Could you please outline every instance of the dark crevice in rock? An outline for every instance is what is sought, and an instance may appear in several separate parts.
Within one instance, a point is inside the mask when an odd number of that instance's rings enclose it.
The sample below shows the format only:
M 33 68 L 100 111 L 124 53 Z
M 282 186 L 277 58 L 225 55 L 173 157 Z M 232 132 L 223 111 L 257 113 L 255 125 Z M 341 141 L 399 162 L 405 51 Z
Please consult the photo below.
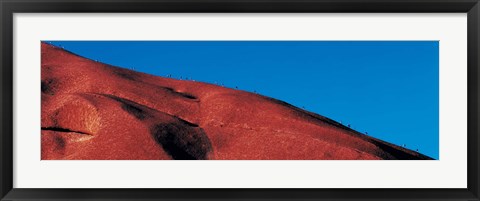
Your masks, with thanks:
M 66 128 L 56 127 L 41 127 L 41 130 L 51 131 L 60 132 L 70 132 L 77 133 L 85 135 L 92 135 L 90 134 L 85 132 L 72 130 Z
M 208 153 L 212 151 L 212 146 L 210 140 L 201 128 L 197 127 L 191 127 L 190 124 L 183 123 L 183 121 L 179 122 L 169 123 L 161 123 L 154 125 L 151 129 L 151 133 L 154 138 L 162 147 L 173 159 L 180 160 L 203 160 L 207 159 Z

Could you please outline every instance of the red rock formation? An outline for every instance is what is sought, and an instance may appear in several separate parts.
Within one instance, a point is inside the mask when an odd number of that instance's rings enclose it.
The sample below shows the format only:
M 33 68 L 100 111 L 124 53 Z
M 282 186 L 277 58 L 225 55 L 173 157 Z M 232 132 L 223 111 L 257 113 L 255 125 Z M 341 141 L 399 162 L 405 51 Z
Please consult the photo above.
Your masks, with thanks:
M 297 160 L 312 159 L 431 159 L 423 155 L 359 133 L 325 117 L 297 108 L 284 102 L 260 95 L 201 82 L 178 80 L 150 75 L 108 65 L 84 58 L 42 42 L 41 124 L 42 128 L 41 136 L 42 160 L 59 159 L 91 160 L 114 159 L 130 160 L 143 159 L 183 159 L 274 160 L 293 159 Z

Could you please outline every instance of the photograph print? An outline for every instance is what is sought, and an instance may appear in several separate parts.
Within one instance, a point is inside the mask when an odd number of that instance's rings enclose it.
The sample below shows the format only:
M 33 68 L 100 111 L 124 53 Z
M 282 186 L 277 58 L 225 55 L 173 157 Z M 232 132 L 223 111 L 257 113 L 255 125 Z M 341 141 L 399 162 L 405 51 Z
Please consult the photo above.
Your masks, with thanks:
M 439 160 L 439 41 L 41 41 L 41 160 Z

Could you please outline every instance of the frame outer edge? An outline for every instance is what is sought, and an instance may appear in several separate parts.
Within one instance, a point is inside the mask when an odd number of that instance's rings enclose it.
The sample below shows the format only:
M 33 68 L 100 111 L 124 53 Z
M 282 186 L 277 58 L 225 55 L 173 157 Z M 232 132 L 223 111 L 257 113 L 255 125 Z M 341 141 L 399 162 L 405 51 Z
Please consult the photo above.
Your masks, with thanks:
M 6 193 L 4 187 L 5 186 L 4 181 L 4 176 L 5 172 L 3 167 L 4 165 L 4 159 L 3 155 L 4 153 L 3 148 L 4 147 L 0 148 L 0 200 L 4 197 Z M 2 99 L 0 105 L 0 145 L 4 146 L 3 145 L 4 143 L 3 137 L 5 134 L 3 131 L 3 122 L 4 118 L 3 113 L 3 83 L 1 87 L 0 85 L 0 93 L 2 97 Z M 4 27 L 4 18 L 2 15 L 2 19 L 0 27 L 0 49 L 2 52 L 0 55 L 0 64 L 2 68 L 0 70 L 1 71 L 5 65 L 4 66 L 3 59 L 4 43 L 3 32 L 7 30 Z M 0 11 L 3 16 L 5 12 L 3 4 L 4 4 L 4 2 L 0 0 Z
M 468 189 L 479 201 L 479 194 L 480 190 L 479 185 L 480 181 L 479 166 L 479 151 L 480 141 L 479 135 L 480 135 L 478 127 L 480 124 L 479 114 L 480 114 L 479 100 L 480 94 L 479 92 L 480 88 L 480 83 L 478 79 L 480 79 L 480 65 L 479 61 L 480 53 L 480 30 L 480 4 L 478 1 L 469 11 L 467 17 L 468 37 L 467 35 L 468 43 L 468 93 L 470 97 L 468 97 L 468 139 L 468 151 L 467 155 L 468 159 L 468 171 L 467 169 L 468 177 Z
M 12 120 L 13 122 L 12 100 L 13 84 L 12 80 L 13 78 L 12 45 L 13 23 L 12 19 L 13 13 L 11 8 L 6 1 L 0 0 L 0 7 L 2 18 L 0 34 L 1 38 L 1 48 L 2 54 L 0 55 L 1 71 L 1 82 L 0 93 L 2 94 L 2 98 L 0 108 L 0 127 L 1 131 L 0 140 L 0 175 L 1 179 L 0 192 L 0 198 L 2 198 L 13 189 L 13 151 L 12 146 L 13 128 Z
M 1 50 L 0 59 L 1 67 L 0 72 L 1 82 L 0 92 L 2 96 L 0 107 L 0 180 L 0 200 L 16 200 L 15 196 L 4 196 L 10 193 L 12 195 L 13 183 L 13 151 L 12 147 L 13 127 L 13 33 L 13 8 L 16 8 L 13 3 L 7 0 L 0 0 L 1 19 L 0 36 L 1 40 L 0 44 Z M 480 11 L 480 6 L 477 0 L 469 11 L 467 20 L 468 28 L 468 95 L 468 134 L 468 191 L 474 196 L 474 200 L 479 200 L 479 194 L 480 190 L 479 185 L 480 181 L 479 172 L 479 150 L 478 146 L 480 146 L 478 125 L 480 124 L 480 120 L 478 116 L 480 112 L 479 102 L 480 94 L 479 80 L 480 76 L 479 64 L 480 37 L 479 33 Z M 455 200 L 473 200 L 470 198 L 461 198 L 444 198 Z M 109 198 L 97 198 L 95 200 L 106 200 Z M 28 192 L 22 195 L 27 196 Z M 36 3 L 42 1 L 32 1 Z M 27 199 L 36 199 L 31 197 Z M 44 198 L 42 200 L 49 200 Z

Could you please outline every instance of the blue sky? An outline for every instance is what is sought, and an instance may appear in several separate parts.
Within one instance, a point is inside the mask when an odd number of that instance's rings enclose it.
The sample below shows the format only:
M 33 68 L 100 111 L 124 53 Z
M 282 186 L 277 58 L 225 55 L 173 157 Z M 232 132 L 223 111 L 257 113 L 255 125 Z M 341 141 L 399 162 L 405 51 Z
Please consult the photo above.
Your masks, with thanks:
M 346 125 L 350 124 L 355 130 L 383 140 L 415 150 L 434 158 L 439 159 L 439 71 L 439 41 L 49 41 L 79 55 L 113 65 L 161 76 L 171 75 L 176 78 L 187 77 L 199 81 L 214 83 L 222 83 L 226 86 L 258 93 L 285 101 L 291 104 L 333 119 Z

